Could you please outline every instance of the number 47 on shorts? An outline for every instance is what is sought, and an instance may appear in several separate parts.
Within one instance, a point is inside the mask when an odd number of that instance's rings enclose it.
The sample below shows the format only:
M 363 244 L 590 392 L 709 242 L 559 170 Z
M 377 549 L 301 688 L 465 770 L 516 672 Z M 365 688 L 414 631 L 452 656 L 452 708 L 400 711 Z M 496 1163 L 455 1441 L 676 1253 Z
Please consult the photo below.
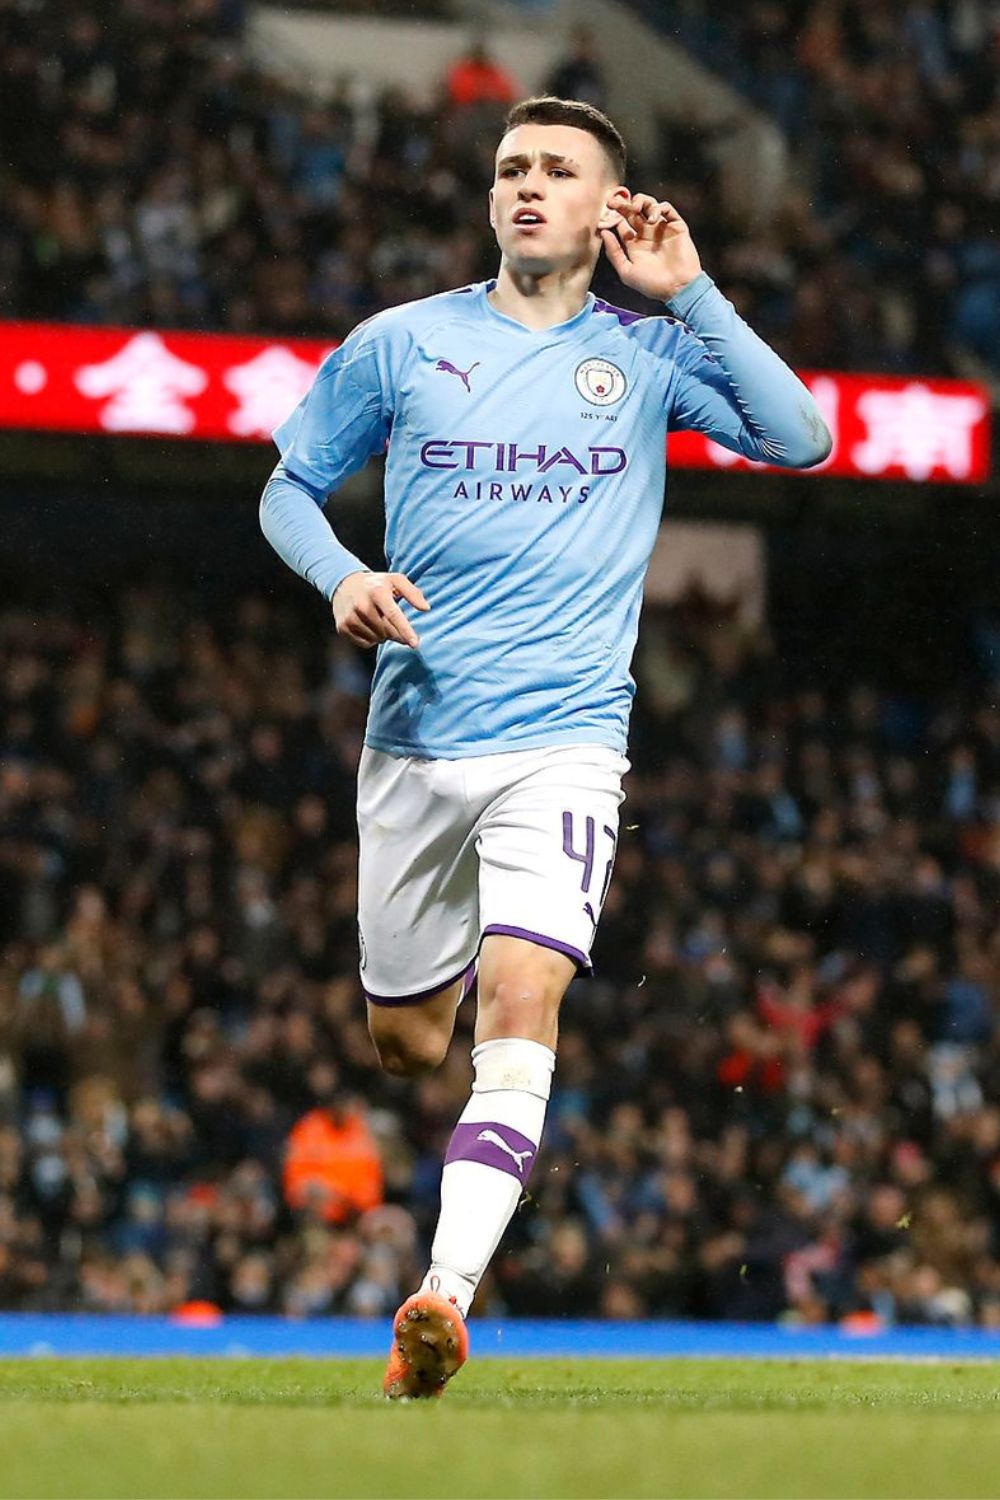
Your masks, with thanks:
M 574 836 L 574 820 L 572 811 L 564 810 L 562 814 L 563 838 L 563 851 L 566 856 L 583 866 L 581 878 L 581 892 L 589 896 L 594 872 L 597 840 L 595 819 L 588 815 L 583 820 L 583 852 L 576 848 Z M 600 893 L 597 903 L 597 912 L 601 910 L 609 887 L 615 859 L 617 837 L 613 828 L 605 824 L 602 831 L 610 842 L 610 852 L 604 871 Z M 597 918 L 593 906 L 589 900 L 584 903 L 584 909 L 596 927 Z

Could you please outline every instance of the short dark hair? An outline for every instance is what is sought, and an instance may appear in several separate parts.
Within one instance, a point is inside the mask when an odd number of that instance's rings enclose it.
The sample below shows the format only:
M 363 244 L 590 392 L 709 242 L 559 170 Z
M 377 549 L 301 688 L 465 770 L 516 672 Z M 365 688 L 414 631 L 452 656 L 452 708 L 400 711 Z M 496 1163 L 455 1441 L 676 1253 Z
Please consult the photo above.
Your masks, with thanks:
M 523 124 L 564 125 L 586 131 L 598 140 L 611 164 L 618 181 L 624 181 L 627 165 L 627 151 L 624 139 L 614 124 L 602 111 L 584 101 L 563 99 L 552 96 L 537 96 L 520 101 L 511 108 L 504 123 L 505 133 Z

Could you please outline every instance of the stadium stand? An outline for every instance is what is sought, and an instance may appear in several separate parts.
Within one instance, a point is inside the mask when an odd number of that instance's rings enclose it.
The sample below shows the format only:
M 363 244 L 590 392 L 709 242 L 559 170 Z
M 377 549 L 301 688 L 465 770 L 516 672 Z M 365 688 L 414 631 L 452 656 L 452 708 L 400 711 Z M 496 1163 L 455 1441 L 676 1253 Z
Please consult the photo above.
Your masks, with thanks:
M 850 1316 L 1000 1327 L 1000 721 L 995 618 L 980 619 L 977 658 L 952 659 L 922 695 L 866 685 L 860 653 L 820 688 L 791 641 L 692 606 L 647 629 L 635 667 L 640 689 L 624 838 L 597 953 L 598 978 L 571 990 L 549 1129 L 531 1194 L 478 1301 L 479 1311 L 832 1320 Z M 469 1087 L 465 1046 L 434 1077 L 407 1087 L 376 1071 L 356 974 L 353 778 L 365 719 L 368 662 L 322 629 L 304 589 L 211 601 L 180 575 L 169 589 L 111 586 L 97 606 L 69 588 L 46 602 L 8 590 L 0 619 L 0 1307 L 160 1312 L 197 1299 L 231 1310 L 388 1315 L 418 1278 L 434 1216 L 442 1150 Z M 187 1 L 123 0 L 116 7 L 2 1 L 0 312 L 4 317 L 337 335 L 380 307 L 492 273 L 494 256 L 481 219 L 489 151 L 454 155 L 454 116 L 396 94 L 306 99 L 252 70 L 241 50 L 243 7 L 234 0 Z M 793 132 L 820 192 L 791 191 L 774 225 L 751 233 L 732 220 L 702 140 L 665 128 L 661 160 L 647 165 L 691 218 L 706 261 L 765 336 L 800 365 L 930 372 L 999 361 L 984 298 L 998 274 L 981 230 L 996 195 L 996 107 L 970 36 L 989 6 L 898 5 L 909 50 L 890 69 L 879 43 L 886 6 L 842 4 L 832 32 L 809 3 L 742 7 L 740 54 L 757 65 L 736 79 Z M 686 0 L 683 39 L 725 65 L 708 7 Z M 600 57 L 576 42 L 555 74 L 601 90 Z M 895 118 L 918 147 L 901 160 Z
M 795 151 L 797 172 L 809 191 L 789 194 L 786 223 L 759 244 L 733 243 L 721 259 L 730 280 L 748 282 L 755 306 L 776 301 L 795 356 L 809 363 L 836 363 L 853 344 L 865 362 L 880 357 L 908 370 L 915 360 L 930 370 L 945 352 L 961 365 L 963 357 L 1000 369 L 1000 256 L 994 231 L 1000 177 L 997 77 L 1000 25 L 992 0 L 836 0 L 758 0 L 746 5 L 721 7 L 694 0 L 663 8 L 652 0 L 635 0 L 636 8 L 720 72 L 776 119 Z
M 42 3 L 27 10 L 8 0 L 0 9 L 0 42 L 6 59 L 0 125 L 7 147 L 0 175 L 9 212 L 0 228 L 0 310 L 6 315 L 112 323 L 338 335 L 381 307 L 492 273 L 493 247 L 481 208 L 493 146 L 469 129 L 444 67 L 440 96 L 430 104 L 391 89 L 373 98 L 346 79 L 330 99 L 307 98 L 254 66 L 239 47 L 244 8 L 232 0 L 189 0 L 179 26 L 176 7 L 153 0 L 126 0 L 108 16 L 89 4 Z M 753 228 L 733 218 L 705 132 L 664 121 L 660 151 L 637 168 L 681 204 L 722 284 L 763 335 L 799 366 L 930 372 L 1000 365 L 1000 264 L 989 228 L 996 199 L 995 37 L 988 33 L 989 6 L 976 0 L 948 8 L 923 5 L 896 7 L 757 4 L 722 24 L 692 0 L 673 19 L 683 40 L 721 65 L 734 56 L 733 77 L 790 132 L 800 161 L 771 223 Z M 547 82 L 601 88 L 600 63 L 591 40 L 575 38 Z
M 642 694 L 622 851 L 597 952 L 598 979 L 570 991 L 552 1117 L 528 1211 L 520 1215 L 480 1305 L 526 1313 L 828 1318 L 873 1311 L 891 1320 L 1000 1322 L 1000 1052 L 997 1033 L 997 797 L 1000 792 L 1000 716 L 972 675 L 936 710 L 903 712 L 898 696 L 853 686 L 842 693 L 797 688 L 761 635 L 690 609 L 673 619 L 669 651 L 654 630 L 637 663 Z M 457 1045 L 443 1071 L 409 1088 L 378 1074 L 366 1034 L 355 967 L 352 782 L 365 711 L 366 671 L 351 647 L 321 638 L 302 603 L 251 596 L 207 612 L 177 589 L 120 594 L 99 618 L 70 604 L 0 614 L 4 724 L 0 813 L 3 943 L 0 973 L 2 1296 L 6 1307 L 162 1310 L 195 1297 L 233 1309 L 389 1313 L 411 1282 L 435 1208 L 441 1153 L 468 1082 L 468 1053 Z

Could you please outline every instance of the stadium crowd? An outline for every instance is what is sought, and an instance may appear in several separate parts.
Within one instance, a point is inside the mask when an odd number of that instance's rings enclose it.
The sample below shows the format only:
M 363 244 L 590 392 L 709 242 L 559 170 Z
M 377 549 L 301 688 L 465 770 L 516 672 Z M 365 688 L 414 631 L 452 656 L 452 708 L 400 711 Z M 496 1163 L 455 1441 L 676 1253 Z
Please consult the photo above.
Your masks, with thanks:
M 515 1312 L 1000 1323 L 1000 714 L 973 675 L 932 708 L 863 687 L 820 690 L 789 673 L 769 637 L 691 612 L 645 628 L 624 833 L 596 953 L 597 978 L 571 987 L 546 1138 L 532 1183 L 476 1306 Z M 470 1004 L 445 1068 L 412 1086 L 376 1071 L 356 973 L 354 779 L 366 712 L 368 661 L 324 630 L 303 590 L 205 611 L 179 587 L 109 594 L 99 613 L 71 596 L 43 609 L 0 608 L 0 1307 L 164 1311 L 200 1299 L 230 1310 L 389 1315 L 423 1270 L 444 1146 L 469 1089 Z M 519 86 L 482 52 L 452 60 L 435 101 L 343 84 L 332 99 L 307 98 L 249 62 L 241 0 L 1 0 L 0 315 L 337 336 L 378 308 L 491 274 L 496 256 L 482 212 L 498 120 Z M 1000 264 L 990 227 L 1000 189 L 996 8 L 985 0 L 760 0 L 721 12 L 699 0 L 679 0 L 671 21 L 786 127 L 810 191 L 792 185 L 772 225 L 735 224 L 699 128 L 664 124 L 661 158 L 637 169 L 683 207 L 708 266 L 768 340 L 799 365 L 935 371 L 961 351 L 1000 366 Z M 548 82 L 553 89 L 605 103 L 601 58 L 581 35 Z
M 338 336 L 379 308 L 493 274 L 496 253 L 483 208 L 499 123 L 519 84 L 481 50 L 446 61 L 436 98 L 399 90 L 375 92 L 345 77 L 331 98 L 316 98 L 255 67 L 243 42 L 244 8 L 237 0 L 125 0 L 111 8 L 86 0 L 0 0 L 1 137 L 0 314 L 30 318 Z M 698 0 L 679 0 L 675 8 L 651 7 L 662 23 L 743 85 L 787 130 L 797 166 L 771 223 L 737 223 L 713 163 L 712 140 L 698 121 L 664 123 L 658 159 L 634 163 L 633 181 L 670 195 L 690 220 L 705 263 L 762 334 L 797 366 L 933 372 L 973 359 L 1000 367 L 1000 256 L 992 230 L 1000 187 L 997 9 L 987 0 L 941 5 L 920 0 L 767 0 L 721 9 Z M 606 82 L 594 38 L 581 34 L 545 84 L 605 104 Z M 633 301 L 605 266 L 597 290 L 613 300 Z
M 1000 709 L 973 677 L 931 708 L 855 684 L 844 694 L 795 681 L 767 634 L 691 609 L 648 621 L 636 664 L 640 690 L 618 863 L 596 949 L 597 978 L 570 987 L 547 1135 L 524 1201 L 476 1306 L 515 1313 L 1000 1323 Z M 423 1270 L 444 1146 L 468 1091 L 472 1005 L 461 1008 L 458 1039 L 443 1069 L 411 1085 L 377 1072 L 357 976 L 353 778 L 363 732 L 369 660 L 331 634 L 307 591 L 247 595 L 208 611 L 179 588 L 135 587 L 96 607 L 72 600 L 0 611 L 0 1306 L 161 1311 L 204 1299 L 226 1310 L 389 1315 Z
M 863 357 L 897 360 L 901 368 L 937 368 L 943 349 L 958 347 L 995 369 L 1000 366 L 1000 251 L 995 232 L 1000 196 L 1000 12 L 994 0 L 755 0 L 743 5 L 718 6 L 706 0 L 680 0 L 668 7 L 636 0 L 648 15 L 731 80 L 783 128 L 810 196 L 789 195 L 786 212 L 799 222 L 802 237 L 781 230 L 744 241 L 728 225 L 730 243 L 717 263 L 724 283 L 750 280 L 757 299 L 784 303 L 790 346 L 807 364 L 833 366 L 850 356 L 851 324 L 868 308 L 872 348 Z

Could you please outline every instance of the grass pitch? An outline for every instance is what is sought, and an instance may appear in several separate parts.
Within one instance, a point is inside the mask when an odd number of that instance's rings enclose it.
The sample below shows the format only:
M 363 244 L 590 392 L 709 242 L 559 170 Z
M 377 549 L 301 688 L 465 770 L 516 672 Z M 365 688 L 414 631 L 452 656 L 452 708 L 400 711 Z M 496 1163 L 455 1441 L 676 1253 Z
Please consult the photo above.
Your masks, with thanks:
M 377 1395 L 382 1365 L 366 1360 L 37 1360 L 0 1361 L 0 1496 L 111 1497 L 650 1497 L 655 1496 L 1000 1497 L 1000 1367 L 988 1365 L 688 1360 L 472 1361 L 440 1402 L 390 1406 Z

